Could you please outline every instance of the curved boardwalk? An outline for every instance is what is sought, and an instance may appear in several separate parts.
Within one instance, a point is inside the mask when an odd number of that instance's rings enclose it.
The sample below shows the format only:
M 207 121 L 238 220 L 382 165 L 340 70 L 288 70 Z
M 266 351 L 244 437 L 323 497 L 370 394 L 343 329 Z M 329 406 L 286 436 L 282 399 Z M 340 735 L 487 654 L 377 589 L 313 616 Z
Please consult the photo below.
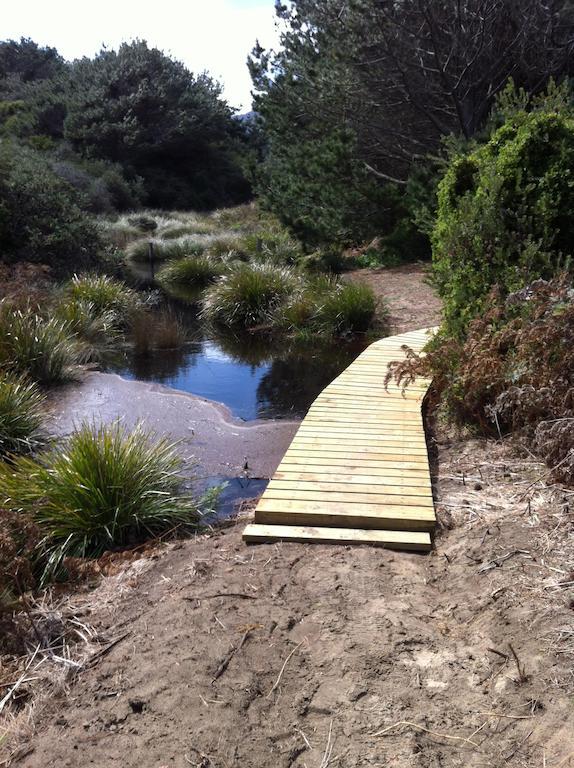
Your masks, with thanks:
M 255 510 L 255 523 L 246 527 L 243 537 L 248 543 L 278 540 L 375 544 L 397 548 L 427 551 L 431 545 L 430 533 L 435 529 L 435 516 L 421 405 L 429 385 L 427 380 L 418 380 L 404 392 L 392 382 L 386 389 L 384 383 L 388 363 L 404 356 L 403 344 L 419 352 L 424 346 L 433 330 L 424 329 L 382 339 L 372 344 L 339 376 L 315 400 Z

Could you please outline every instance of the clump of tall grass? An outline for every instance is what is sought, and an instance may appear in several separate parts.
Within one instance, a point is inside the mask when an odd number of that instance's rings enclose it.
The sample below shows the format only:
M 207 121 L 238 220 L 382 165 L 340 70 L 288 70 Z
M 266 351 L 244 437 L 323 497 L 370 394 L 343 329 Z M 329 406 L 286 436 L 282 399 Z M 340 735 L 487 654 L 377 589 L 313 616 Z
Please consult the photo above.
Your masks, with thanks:
M 124 249 L 130 243 L 142 237 L 142 233 L 139 228 L 129 223 L 126 218 L 122 217 L 116 221 L 112 221 L 102 218 L 98 220 L 97 225 L 105 241 L 118 248 Z
M 377 307 L 375 295 L 369 286 L 357 283 L 342 282 L 333 277 L 318 276 L 304 282 L 299 290 L 293 293 L 285 303 L 277 308 L 274 320 L 276 325 L 298 334 L 309 333 L 325 337 L 334 337 L 366 332 L 374 323 Z
M 222 275 L 224 271 L 224 265 L 212 258 L 201 255 L 199 256 L 191 256 L 171 262 L 160 273 L 158 277 L 159 284 L 164 288 L 177 287 L 204 287 Z
M 241 241 L 243 248 L 253 260 L 274 264 L 278 266 L 294 265 L 302 258 L 303 254 L 300 244 L 283 231 L 263 230 L 255 233 L 245 235 Z
M 106 426 L 82 425 L 69 439 L 64 449 L 54 447 L 36 458 L 18 457 L 10 464 L 0 465 L 0 492 L 5 508 L 32 514 L 43 535 L 39 550 L 45 566 L 44 578 L 57 574 L 66 557 L 96 557 L 109 549 L 133 544 L 164 531 L 195 525 L 199 519 L 198 502 L 183 490 L 182 463 L 175 446 L 164 439 L 157 441 L 139 425 L 129 434 L 119 423 Z
M 203 317 L 215 323 L 230 327 L 239 326 L 250 328 L 260 325 L 272 323 L 272 317 L 278 306 L 297 288 L 299 280 L 293 271 L 285 267 L 281 268 L 268 264 L 245 264 L 241 263 L 233 268 L 210 288 L 206 292 L 201 313 Z
M 179 259 L 191 256 L 199 256 L 206 250 L 206 243 L 198 237 L 186 236 L 186 237 L 170 240 L 166 240 L 158 238 L 140 240 L 132 244 L 128 249 L 128 257 L 137 262 L 148 262 L 150 258 L 150 249 L 149 244 L 152 243 L 154 260 L 161 261 L 172 259 Z
M 0 457 L 4 457 L 9 454 L 24 453 L 38 448 L 43 443 L 42 434 L 43 408 L 45 399 L 36 384 L 21 377 L 0 373 Z
M 71 301 L 79 301 L 86 302 L 92 305 L 96 313 L 111 312 L 115 313 L 118 318 L 125 318 L 127 314 L 139 305 L 140 300 L 136 292 L 120 281 L 105 275 L 87 275 L 79 276 L 75 275 L 65 288 L 64 293 L 65 298 Z
M 188 334 L 186 328 L 174 312 L 167 310 L 158 312 L 142 311 L 137 313 L 132 317 L 130 325 L 130 338 L 135 352 L 139 355 L 148 355 L 154 350 L 172 350 L 180 348 L 188 341 Z
M 377 302 L 373 291 L 368 285 L 354 282 L 335 282 L 331 290 L 323 291 L 313 320 L 319 331 L 327 335 L 338 336 L 365 332 L 372 326 L 377 310 Z
M 9 371 L 29 376 L 33 380 L 44 385 L 61 382 L 73 378 L 78 366 L 82 361 L 82 352 L 78 340 L 69 323 L 56 317 L 46 318 L 31 310 L 14 309 L 7 301 L 0 301 L 0 367 Z
M 122 336 L 119 326 L 120 322 L 118 315 L 115 311 L 111 310 L 98 311 L 92 301 L 79 299 L 64 301 L 57 305 L 55 310 L 57 317 L 66 322 L 70 328 L 76 335 L 82 358 L 84 362 L 99 361 L 108 353 L 112 351 Z

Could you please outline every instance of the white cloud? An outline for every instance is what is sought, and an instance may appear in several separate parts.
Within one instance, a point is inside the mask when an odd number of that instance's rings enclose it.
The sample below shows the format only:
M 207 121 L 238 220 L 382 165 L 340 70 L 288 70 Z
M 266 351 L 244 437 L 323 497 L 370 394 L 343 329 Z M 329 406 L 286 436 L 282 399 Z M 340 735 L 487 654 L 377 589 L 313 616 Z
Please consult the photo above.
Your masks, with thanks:
M 54 46 L 68 59 L 94 54 L 104 45 L 114 49 L 123 41 L 140 38 L 181 60 L 194 72 L 206 70 L 223 83 L 225 96 L 233 106 L 249 110 L 251 82 L 245 61 L 257 38 L 265 48 L 275 45 L 277 38 L 273 0 L 167 0 L 147 4 L 139 0 L 103 0 L 87 3 L 76 0 L 23 0 L 10 4 L 10 9 L 3 12 L 2 38 L 29 37 L 41 44 Z

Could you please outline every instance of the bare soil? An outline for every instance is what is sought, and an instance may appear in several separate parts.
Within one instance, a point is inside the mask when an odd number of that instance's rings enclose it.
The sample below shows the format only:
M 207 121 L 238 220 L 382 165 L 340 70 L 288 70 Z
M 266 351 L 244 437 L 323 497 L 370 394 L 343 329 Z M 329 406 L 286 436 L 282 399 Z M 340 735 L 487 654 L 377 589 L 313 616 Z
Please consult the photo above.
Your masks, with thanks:
M 432 554 L 424 556 L 367 547 L 284 544 L 245 546 L 241 540 L 242 520 L 228 530 L 154 548 L 138 560 L 109 571 L 92 590 L 86 586 L 66 598 L 67 606 L 100 643 L 92 661 L 66 679 L 26 720 L 29 737 L 13 757 L 13 764 L 29 768 L 53 767 L 198 768 L 371 768 L 467 768 L 567 768 L 574 765 L 574 493 L 558 486 L 546 486 L 547 469 L 507 443 L 470 440 L 441 428 L 430 442 L 439 526 Z M 400 330 L 435 324 L 437 309 L 417 267 L 383 272 L 379 282 Z
M 401 333 L 427 327 L 434 327 L 440 323 L 441 301 L 427 279 L 429 266 L 421 263 L 412 263 L 393 268 L 360 269 L 348 273 L 348 279 L 366 282 L 372 287 L 377 297 L 388 310 L 391 333 Z
M 387 766 L 395 768 L 449 766 L 569 766 L 574 763 L 573 693 L 574 629 L 573 495 L 543 485 L 544 468 L 529 459 L 517 459 L 507 445 L 445 438 L 438 444 L 438 513 L 442 526 L 430 557 L 369 548 L 281 544 L 246 547 L 240 540 L 242 526 L 170 547 L 122 578 L 122 593 L 114 595 L 115 576 L 107 578 L 89 598 L 81 618 L 110 639 L 126 636 L 94 665 L 76 677 L 67 696 L 51 701 L 37 717 L 37 731 L 17 764 L 30 768 L 52 766 L 201 767 L 305 768 Z

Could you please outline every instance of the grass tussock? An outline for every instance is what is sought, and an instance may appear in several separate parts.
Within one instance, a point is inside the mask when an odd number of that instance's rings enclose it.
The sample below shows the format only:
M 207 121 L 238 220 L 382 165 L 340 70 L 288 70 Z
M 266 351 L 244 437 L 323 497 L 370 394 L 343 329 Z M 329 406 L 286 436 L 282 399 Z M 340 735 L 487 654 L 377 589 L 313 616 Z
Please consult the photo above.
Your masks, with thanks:
M 231 327 L 238 326 L 249 328 L 273 323 L 273 315 L 278 308 L 297 287 L 299 280 L 293 271 L 285 267 L 281 268 L 270 264 L 240 264 L 232 269 L 206 292 L 202 309 L 202 316 L 213 323 Z
M 65 299 L 74 302 L 88 302 L 93 306 L 96 313 L 111 312 L 115 313 L 118 319 L 124 318 L 127 314 L 139 305 L 140 301 L 137 293 L 120 281 L 105 275 L 89 275 L 79 276 L 75 275 L 65 288 L 64 293 Z
M 69 323 L 57 317 L 46 318 L 31 310 L 14 309 L 7 301 L 0 302 L 0 367 L 14 373 L 27 375 L 33 380 L 43 385 L 54 384 L 74 378 L 78 366 L 82 361 L 82 351 L 77 339 Z
M 129 258 L 136 262 L 147 263 L 150 259 L 150 242 L 153 249 L 153 257 L 155 261 L 165 261 L 173 259 L 181 259 L 192 256 L 200 256 L 206 249 L 206 243 L 198 236 L 187 236 L 176 239 L 166 240 L 155 237 L 151 239 L 140 240 L 135 242 L 128 248 L 127 253 Z
M 129 333 L 129 339 L 133 345 L 134 351 L 139 355 L 151 354 L 155 350 L 172 350 L 181 348 L 188 340 L 187 330 L 176 314 L 168 309 L 157 312 L 143 311 L 134 315 L 131 321 Z
M 21 377 L 16 377 L 0 372 L 0 457 L 5 457 L 10 454 L 26 453 L 38 448 L 43 443 L 42 426 L 44 414 L 43 410 L 45 399 L 36 384 Z
M 205 287 L 223 274 L 224 268 L 222 263 L 203 255 L 191 256 L 171 262 L 159 274 L 158 281 L 161 286 L 168 290 L 175 287 L 185 288 Z
M 192 526 L 198 522 L 198 503 L 183 490 L 182 463 L 174 445 L 163 439 L 156 441 L 140 425 L 130 433 L 117 423 L 111 426 L 82 425 L 70 438 L 64 450 L 55 447 L 35 458 L 19 457 L 10 464 L 0 465 L 0 493 L 8 510 L 29 513 L 43 534 L 39 548 L 44 566 L 44 579 L 58 572 L 66 557 L 97 557 L 110 548 L 126 546 L 178 526 Z

